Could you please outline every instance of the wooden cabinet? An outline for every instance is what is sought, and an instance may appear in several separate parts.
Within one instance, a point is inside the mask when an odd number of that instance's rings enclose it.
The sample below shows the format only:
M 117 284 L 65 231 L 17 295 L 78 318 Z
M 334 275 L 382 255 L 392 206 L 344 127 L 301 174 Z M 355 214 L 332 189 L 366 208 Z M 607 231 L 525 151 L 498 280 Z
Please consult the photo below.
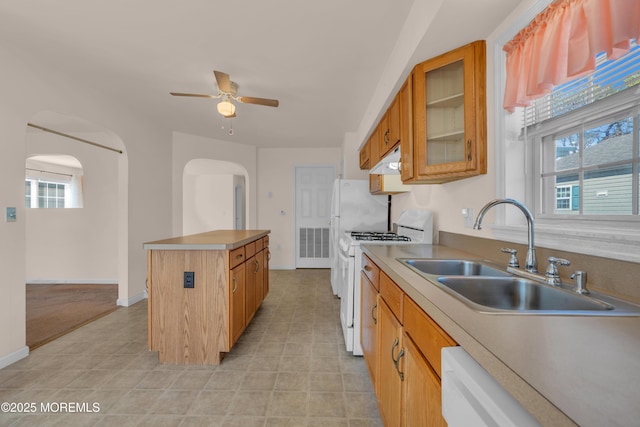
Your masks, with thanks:
M 363 354 L 372 382 L 374 389 L 378 390 L 377 381 L 377 373 L 378 369 L 377 362 L 377 345 L 378 304 L 377 297 L 378 291 L 370 281 L 364 271 L 361 275 L 361 343 Z
M 378 140 L 379 148 L 379 158 L 381 159 L 391 151 L 400 141 L 400 100 L 398 94 L 392 102 L 385 114 L 382 118 L 378 126 L 379 130 L 379 136 Z
M 379 144 L 380 132 L 380 128 L 379 126 L 374 129 L 372 133 L 369 137 L 366 143 L 360 152 L 360 169 L 371 169 L 380 159 L 380 148 Z
M 249 324 L 255 313 L 257 307 L 256 300 L 256 288 L 257 284 L 256 265 L 256 242 L 252 242 L 245 245 L 245 255 L 246 259 L 245 266 L 245 310 L 246 324 Z
M 404 421 L 403 426 L 446 426 L 446 422 L 442 416 L 441 389 L 441 348 L 451 346 L 456 346 L 456 342 L 434 321 L 410 299 L 406 297 L 404 307 L 404 344 L 405 352 L 404 369 L 406 380 L 403 386 L 403 413 Z
M 247 324 L 245 302 L 245 289 L 246 266 L 244 262 L 231 270 L 230 275 L 230 305 L 230 340 L 229 347 L 233 346 L 244 330 Z
M 380 269 L 365 255 L 363 255 L 361 269 L 361 344 L 363 351 L 363 356 L 367 365 L 375 391 L 378 389 L 377 383 L 378 361 L 377 363 L 378 341 L 378 303 L 377 298 L 379 290 Z
M 361 149 L 359 153 L 359 165 L 360 169 L 369 169 L 370 167 L 370 138 Z
M 418 64 L 413 71 L 414 154 L 413 159 L 414 176 L 412 182 L 440 183 L 486 173 L 486 100 L 485 41 L 478 41 Z
M 440 355 L 442 347 L 456 345 L 455 341 L 409 297 L 404 292 L 391 278 L 377 267 L 365 254 L 362 261 L 361 279 L 362 283 L 362 326 L 361 341 L 365 360 L 370 373 L 378 401 L 380 413 L 385 426 L 419 427 L 428 426 L 446 426 L 445 421 L 442 416 Z
M 149 348 L 158 352 L 160 363 L 186 364 L 219 364 L 224 353 L 229 352 L 248 324 L 268 291 L 268 281 L 265 287 L 265 278 L 268 274 L 264 260 L 268 249 L 267 230 L 221 230 L 216 232 L 210 232 L 146 243 L 144 247 L 148 250 L 148 287 L 149 291 L 148 330 Z M 192 279 L 187 280 L 187 272 Z
M 263 262 L 262 266 L 263 274 L 262 280 L 263 278 L 262 286 L 263 284 L 263 295 L 262 300 L 266 297 L 269 291 L 269 263 L 271 255 L 269 248 L 269 236 L 265 236 L 263 239 L 263 243 L 264 247 L 263 252 Z
M 413 155 L 414 148 L 413 143 L 413 73 L 411 73 L 402 87 L 398 95 L 399 99 L 400 125 L 399 123 L 400 131 L 401 167 L 401 178 L 402 182 L 411 182 L 414 178 Z
M 428 361 L 424 358 L 413 341 L 405 334 L 403 343 L 404 347 L 403 369 L 405 376 L 402 393 L 402 401 L 402 427 L 443 427 L 447 425 L 442 415 L 441 380 L 435 373 Z
M 404 354 L 403 345 L 402 325 L 380 294 L 378 296 L 378 328 L 379 333 L 378 340 L 378 383 L 377 394 L 380 413 L 385 427 L 400 426 L 402 405 L 402 385 L 404 378 L 401 368 L 401 360 Z

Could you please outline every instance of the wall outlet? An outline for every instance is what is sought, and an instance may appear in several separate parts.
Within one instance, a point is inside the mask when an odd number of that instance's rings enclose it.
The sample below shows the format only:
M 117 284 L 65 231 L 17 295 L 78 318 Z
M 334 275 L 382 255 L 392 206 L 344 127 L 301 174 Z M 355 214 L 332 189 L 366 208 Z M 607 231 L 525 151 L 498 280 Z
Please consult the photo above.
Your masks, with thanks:
M 16 222 L 17 217 L 16 208 L 14 207 L 6 207 L 5 212 L 5 221 L 8 222 Z
M 184 272 L 184 288 L 194 288 L 194 283 L 195 279 L 194 276 L 194 272 Z
M 462 214 L 464 219 L 464 227 L 467 228 L 473 228 L 474 223 L 475 219 L 475 213 L 473 208 L 463 208 L 461 211 Z

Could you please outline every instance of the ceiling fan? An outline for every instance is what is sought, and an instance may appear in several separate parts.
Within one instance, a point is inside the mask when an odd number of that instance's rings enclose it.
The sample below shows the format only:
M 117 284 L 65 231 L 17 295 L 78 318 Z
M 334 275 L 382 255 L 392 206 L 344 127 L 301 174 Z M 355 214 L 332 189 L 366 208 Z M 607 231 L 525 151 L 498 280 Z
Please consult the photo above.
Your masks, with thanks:
M 254 104 L 274 107 L 278 107 L 279 100 L 242 96 L 237 96 L 238 85 L 230 80 L 229 75 L 223 72 L 214 70 L 214 73 L 218 88 L 218 95 L 184 93 L 170 92 L 171 95 L 176 96 L 199 97 L 218 99 L 223 99 L 217 104 L 217 109 L 220 114 L 227 118 L 231 118 L 236 117 L 236 108 L 232 101 L 236 101 L 241 103 Z

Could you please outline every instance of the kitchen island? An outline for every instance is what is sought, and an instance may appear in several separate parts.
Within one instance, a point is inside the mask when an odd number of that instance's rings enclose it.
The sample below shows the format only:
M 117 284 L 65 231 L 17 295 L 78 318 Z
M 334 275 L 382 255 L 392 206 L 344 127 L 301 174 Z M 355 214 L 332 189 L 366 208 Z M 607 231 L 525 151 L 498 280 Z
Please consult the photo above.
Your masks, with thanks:
M 207 365 L 217 365 L 230 350 L 251 320 L 268 291 L 269 230 L 218 230 L 145 243 L 144 247 L 148 252 L 148 338 L 150 350 L 158 351 L 160 363 Z
M 416 273 L 398 260 L 402 258 L 429 258 L 483 260 L 480 256 L 443 246 L 433 245 L 390 245 L 378 246 L 364 244 L 363 251 L 390 279 L 449 335 L 460 345 L 543 425 L 556 426 L 572 425 L 595 426 L 610 425 L 623 426 L 636 425 L 640 417 L 640 408 L 637 404 L 640 394 L 640 316 L 537 315 L 508 313 L 488 313 L 474 310 L 444 290 L 437 282 L 437 276 L 430 280 Z

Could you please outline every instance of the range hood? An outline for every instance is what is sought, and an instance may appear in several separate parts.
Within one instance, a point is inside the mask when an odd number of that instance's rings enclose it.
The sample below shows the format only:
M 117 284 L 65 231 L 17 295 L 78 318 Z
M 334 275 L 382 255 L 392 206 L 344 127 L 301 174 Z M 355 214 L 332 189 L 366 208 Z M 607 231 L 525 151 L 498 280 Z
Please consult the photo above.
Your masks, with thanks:
M 384 175 L 400 175 L 400 145 L 394 149 L 386 156 L 382 159 L 370 170 L 369 174 Z

